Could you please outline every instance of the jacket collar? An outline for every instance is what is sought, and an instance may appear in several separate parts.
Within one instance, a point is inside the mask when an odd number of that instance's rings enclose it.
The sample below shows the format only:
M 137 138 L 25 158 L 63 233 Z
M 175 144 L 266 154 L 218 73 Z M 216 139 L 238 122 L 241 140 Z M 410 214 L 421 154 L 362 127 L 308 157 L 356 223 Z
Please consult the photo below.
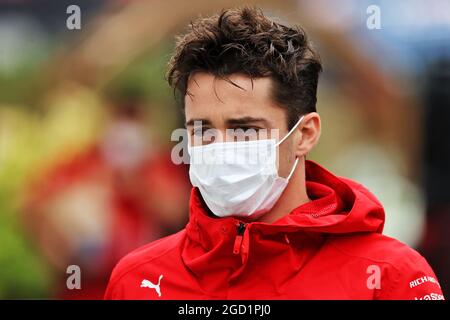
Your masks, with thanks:
M 248 254 L 252 254 L 249 244 L 252 239 L 252 246 L 258 245 L 266 247 L 259 248 L 258 252 L 269 252 L 276 245 L 273 241 L 284 242 L 294 238 L 303 243 L 309 242 L 318 243 L 328 234 L 337 234 L 359 232 L 381 232 L 384 224 L 384 210 L 376 198 L 367 190 L 359 184 L 347 179 L 337 177 L 317 164 L 311 161 L 306 161 L 306 186 L 308 195 L 311 201 L 301 205 L 273 223 L 253 222 L 247 223 L 243 237 L 239 238 L 238 225 L 244 222 L 233 217 L 218 218 L 212 215 L 203 200 L 197 187 L 192 189 L 190 201 L 190 216 L 188 225 L 186 226 L 187 238 L 182 255 L 183 262 L 193 271 L 203 275 L 205 268 L 209 271 L 215 268 L 222 269 L 226 266 L 241 266 L 245 264 Z M 241 242 L 244 249 L 240 254 L 241 259 L 237 259 L 233 252 L 237 242 Z

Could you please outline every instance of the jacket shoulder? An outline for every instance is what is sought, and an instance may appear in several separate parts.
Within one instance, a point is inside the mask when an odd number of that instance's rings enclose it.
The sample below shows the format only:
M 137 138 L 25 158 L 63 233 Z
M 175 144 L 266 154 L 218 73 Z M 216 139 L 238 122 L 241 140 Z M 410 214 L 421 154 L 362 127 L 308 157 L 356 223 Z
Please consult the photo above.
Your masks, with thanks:
M 176 233 L 154 241 L 148 244 L 138 248 L 128 254 L 121 259 L 114 268 L 111 275 L 105 297 L 108 298 L 108 296 L 113 287 L 121 281 L 121 279 L 135 272 L 142 267 L 156 261 L 160 264 L 162 259 L 170 259 L 169 254 L 178 249 L 185 234 L 185 229 L 184 229 Z
M 398 240 L 382 234 L 376 233 L 353 233 L 355 234 L 336 235 L 331 237 L 330 244 L 335 248 L 345 254 L 356 257 L 382 263 L 390 264 L 393 268 L 400 269 L 403 264 L 413 264 L 425 260 L 418 252 L 410 247 L 406 244 Z
M 376 233 L 363 233 L 357 234 L 337 236 L 333 236 L 330 242 L 331 246 L 344 255 L 365 260 L 367 265 L 374 266 L 379 266 L 380 274 L 382 278 L 382 287 L 378 294 L 378 298 L 383 299 L 443 299 L 442 291 L 436 276 L 425 258 L 418 252 L 402 242 L 390 237 Z

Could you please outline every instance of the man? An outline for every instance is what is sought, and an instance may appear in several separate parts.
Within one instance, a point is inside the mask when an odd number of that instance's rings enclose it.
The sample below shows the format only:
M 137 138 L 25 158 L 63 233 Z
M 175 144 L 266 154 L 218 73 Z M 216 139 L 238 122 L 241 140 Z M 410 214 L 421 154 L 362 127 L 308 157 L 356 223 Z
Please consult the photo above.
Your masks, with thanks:
M 173 235 L 156 241 L 129 254 L 115 268 L 105 295 L 105 299 L 444 299 L 436 277 L 424 258 L 404 244 L 381 234 L 384 223 L 384 211 L 377 199 L 361 185 L 347 179 L 339 178 L 313 162 L 304 159 L 318 142 L 321 130 L 320 118 L 316 111 L 316 92 L 321 63 L 302 28 L 291 28 L 267 19 L 259 9 L 240 8 L 225 11 L 218 15 L 196 21 L 179 41 L 169 65 L 168 81 L 182 97 L 189 139 L 190 176 L 193 187 L 190 202 L 190 219 L 185 229 Z M 248 131 L 256 132 L 258 136 L 249 139 Z

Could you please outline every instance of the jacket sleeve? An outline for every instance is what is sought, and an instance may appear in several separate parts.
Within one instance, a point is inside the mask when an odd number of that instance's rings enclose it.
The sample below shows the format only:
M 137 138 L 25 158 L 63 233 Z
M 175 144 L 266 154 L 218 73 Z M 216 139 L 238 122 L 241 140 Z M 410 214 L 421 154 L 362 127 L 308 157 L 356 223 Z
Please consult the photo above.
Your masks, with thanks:
M 444 298 L 440 285 L 436 276 L 432 269 L 424 258 L 418 253 L 412 249 L 408 248 L 409 250 L 405 252 L 401 255 L 400 259 L 396 265 L 395 270 L 391 270 L 394 274 L 387 290 L 381 290 L 378 299 L 405 300 L 444 300 Z
M 110 280 L 108 284 L 107 288 L 104 295 L 104 300 L 121 300 L 122 298 L 119 288 L 117 283 L 114 283 Z
M 104 300 L 122 300 L 124 295 L 123 294 L 123 286 L 122 281 L 120 281 L 125 275 L 125 273 L 123 269 L 123 260 L 121 260 L 116 266 L 113 270 L 110 277 L 109 282 L 104 295 Z

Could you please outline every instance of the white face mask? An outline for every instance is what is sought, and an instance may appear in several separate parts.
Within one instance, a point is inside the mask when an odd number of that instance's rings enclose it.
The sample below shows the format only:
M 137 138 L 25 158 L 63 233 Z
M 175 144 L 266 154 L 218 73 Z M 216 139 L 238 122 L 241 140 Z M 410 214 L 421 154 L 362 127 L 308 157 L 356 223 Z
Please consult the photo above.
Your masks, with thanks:
M 203 146 L 188 147 L 188 151 L 191 157 L 190 171 L 189 171 L 191 183 L 200 190 L 201 195 L 211 211 L 216 215 L 220 217 L 234 216 L 239 217 L 249 217 L 255 219 L 268 212 L 275 204 L 286 187 L 298 163 L 298 157 L 286 179 L 278 175 L 276 148 L 296 129 L 303 119 L 303 115 L 286 136 L 277 143 L 275 139 L 270 139 L 233 142 L 223 142 L 213 143 Z

